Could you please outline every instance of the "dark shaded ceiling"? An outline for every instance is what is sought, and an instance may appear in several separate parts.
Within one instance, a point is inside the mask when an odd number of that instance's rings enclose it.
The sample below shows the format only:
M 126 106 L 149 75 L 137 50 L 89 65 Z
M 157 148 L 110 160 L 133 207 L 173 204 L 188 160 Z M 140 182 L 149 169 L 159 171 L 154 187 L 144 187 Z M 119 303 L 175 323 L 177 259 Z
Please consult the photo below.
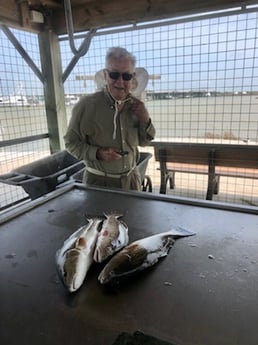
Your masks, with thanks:
M 104 28 L 170 18 L 185 15 L 193 14 L 210 11 L 221 10 L 232 8 L 244 8 L 249 5 L 258 4 L 258 0 L 241 1 L 231 0 L 132 0 L 128 1 L 114 0 L 71 0 L 71 4 L 74 32 L 86 31 L 92 28 Z M 8 26 L 25 29 L 31 31 L 41 31 L 50 29 L 59 34 L 66 33 L 66 24 L 64 10 L 64 0 L 0 0 L 0 23 Z

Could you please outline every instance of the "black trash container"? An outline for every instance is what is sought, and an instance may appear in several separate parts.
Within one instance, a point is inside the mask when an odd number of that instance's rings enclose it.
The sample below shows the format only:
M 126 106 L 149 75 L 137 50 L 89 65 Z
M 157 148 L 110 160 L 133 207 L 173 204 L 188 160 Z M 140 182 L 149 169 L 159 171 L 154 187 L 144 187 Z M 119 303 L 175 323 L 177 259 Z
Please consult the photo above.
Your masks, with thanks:
M 52 191 L 56 188 L 56 186 L 70 179 L 70 176 L 85 167 L 85 164 L 81 161 L 77 159 L 65 150 L 64 150 L 25 165 L 19 167 L 6 174 L 0 175 L 0 182 L 12 185 L 21 186 L 29 195 L 32 200 Z

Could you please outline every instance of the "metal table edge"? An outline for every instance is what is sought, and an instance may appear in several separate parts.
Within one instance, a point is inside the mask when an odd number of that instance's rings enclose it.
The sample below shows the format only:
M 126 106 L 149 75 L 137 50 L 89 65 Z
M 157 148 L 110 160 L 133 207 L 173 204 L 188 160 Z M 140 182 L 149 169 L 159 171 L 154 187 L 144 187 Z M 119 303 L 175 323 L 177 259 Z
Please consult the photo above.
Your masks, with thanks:
M 112 193 L 136 197 L 140 198 L 160 201 L 164 201 L 168 203 L 184 204 L 185 205 L 200 207 L 215 209 L 233 212 L 239 212 L 257 215 L 258 213 L 258 207 L 219 202 L 215 201 L 205 200 L 175 196 L 148 193 L 144 192 L 132 191 L 126 191 L 115 189 L 100 188 L 96 187 L 85 186 L 84 184 L 76 182 L 71 182 L 57 188 L 56 190 L 34 200 L 29 201 L 15 207 L 10 210 L 7 210 L 0 214 L 0 224 L 2 224 L 47 202 L 64 194 L 69 192 L 74 189 L 86 190 L 93 190 L 100 191 L 106 193 Z

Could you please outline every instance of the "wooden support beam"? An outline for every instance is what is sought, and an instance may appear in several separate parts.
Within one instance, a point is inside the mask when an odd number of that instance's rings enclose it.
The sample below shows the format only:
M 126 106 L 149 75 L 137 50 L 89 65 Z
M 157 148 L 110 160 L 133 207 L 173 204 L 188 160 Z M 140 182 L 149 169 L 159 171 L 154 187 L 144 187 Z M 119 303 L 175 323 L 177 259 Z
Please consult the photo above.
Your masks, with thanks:
M 58 38 L 53 32 L 45 32 L 39 34 L 39 44 L 43 75 L 46 76 L 46 81 L 44 87 L 46 111 L 51 153 L 54 153 L 64 148 L 64 142 L 63 137 L 67 128 L 67 122 L 64 89 L 62 81 L 62 77 L 61 56 Z

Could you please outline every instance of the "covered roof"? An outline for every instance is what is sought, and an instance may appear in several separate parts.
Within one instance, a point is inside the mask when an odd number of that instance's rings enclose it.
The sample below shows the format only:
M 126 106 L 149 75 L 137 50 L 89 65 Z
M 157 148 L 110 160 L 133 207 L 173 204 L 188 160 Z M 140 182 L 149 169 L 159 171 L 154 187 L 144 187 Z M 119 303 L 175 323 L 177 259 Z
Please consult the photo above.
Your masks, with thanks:
M 70 3 L 73 21 L 73 26 L 74 32 L 86 31 L 93 28 L 105 28 L 171 18 L 180 16 L 233 8 L 244 8 L 249 5 L 258 4 L 258 0 L 236 1 L 238 0 L 134 0 L 126 1 L 116 0 L 15 0 L 0 0 L 0 23 L 9 26 L 32 31 L 37 31 L 52 30 L 58 34 L 63 34 L 67 33 L 64 6 L 65 1 Z

